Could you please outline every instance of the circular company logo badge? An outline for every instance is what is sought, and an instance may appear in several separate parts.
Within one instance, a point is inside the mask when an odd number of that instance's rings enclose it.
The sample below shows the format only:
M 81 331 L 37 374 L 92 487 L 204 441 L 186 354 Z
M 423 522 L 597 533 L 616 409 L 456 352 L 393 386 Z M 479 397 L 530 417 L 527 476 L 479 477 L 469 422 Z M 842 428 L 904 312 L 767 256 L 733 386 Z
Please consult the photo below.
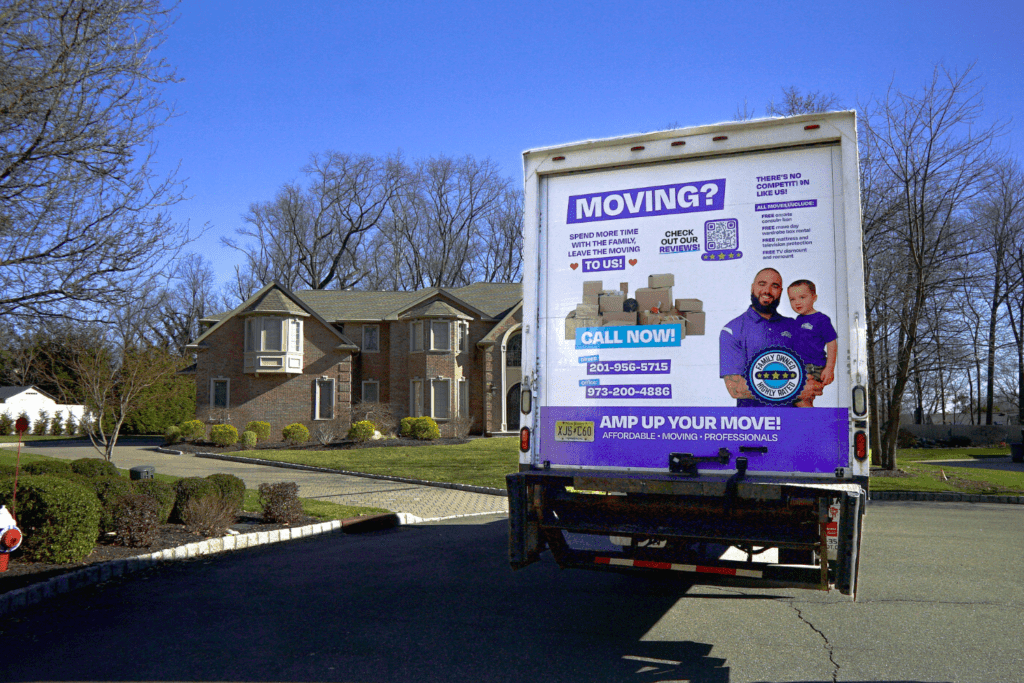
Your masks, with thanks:
M 753 359 L 747 372 L 748 385 L 756 398 L 769 405 L 781 405 L 795 401 L 804 385 L 805 375 L 803 363 L 797 355 L 788 349 L 772 348 L 759 352 Z

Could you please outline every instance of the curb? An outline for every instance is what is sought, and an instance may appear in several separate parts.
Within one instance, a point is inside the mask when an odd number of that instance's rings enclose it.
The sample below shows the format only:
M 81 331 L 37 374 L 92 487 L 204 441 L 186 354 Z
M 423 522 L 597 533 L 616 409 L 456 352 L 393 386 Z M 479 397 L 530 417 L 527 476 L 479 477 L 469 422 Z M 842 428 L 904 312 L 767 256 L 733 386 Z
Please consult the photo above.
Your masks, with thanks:
M 211 453 L 191 453 L 194 457 L 227 461 L 307 471 L 346 475 L 402 483 L 458 490 L 468 492 L 504 497 L 508 495 L 506 490 L 497 488 L 444 482 L 437 482 L 385 475 L 379 475 L 290 463 Z M 186 455 L 184 452 L 157 447 L 157 451 L 165 454 Z
M 952 492 L 926 492 L 904 491 L 869 491 L 869 499 L 873 501 L 916 501 L 939 502 L 959 502 L 982 503 L 1011 504 L 1024 505 L 1024 496 L 1004 495 L 991 495 L 971 494 Z
M 392 528 L 402 523 L 398 514 L 389 513 L 378 515 L 325 522 L 299 527 L 219 537 L 127 558 L 92 564 L 79 570 L 59 575 L 42 582 L 0 594 L 0 617 L 22 608 L 37 604 L 46 599 L 137 572 L 164 562 L 190 559 L 339 531 L 346 533 L 361 533 Z

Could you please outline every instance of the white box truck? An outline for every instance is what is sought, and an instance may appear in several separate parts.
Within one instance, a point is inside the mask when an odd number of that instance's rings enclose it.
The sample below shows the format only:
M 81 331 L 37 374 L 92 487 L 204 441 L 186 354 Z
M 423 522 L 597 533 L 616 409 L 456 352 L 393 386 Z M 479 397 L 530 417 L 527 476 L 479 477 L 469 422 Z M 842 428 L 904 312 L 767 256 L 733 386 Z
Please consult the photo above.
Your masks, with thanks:
M 861 531 L 868 487 L 866 350 L 856 118 L 851 111 L 702 126 L 525 151 L 524 304 L 519 472 L 508 476 L 511 566 L 518 569 L 538 560 L 547 548 L 561 567 L 682 573 L 690 582 L 831 590 L 855 596 Z

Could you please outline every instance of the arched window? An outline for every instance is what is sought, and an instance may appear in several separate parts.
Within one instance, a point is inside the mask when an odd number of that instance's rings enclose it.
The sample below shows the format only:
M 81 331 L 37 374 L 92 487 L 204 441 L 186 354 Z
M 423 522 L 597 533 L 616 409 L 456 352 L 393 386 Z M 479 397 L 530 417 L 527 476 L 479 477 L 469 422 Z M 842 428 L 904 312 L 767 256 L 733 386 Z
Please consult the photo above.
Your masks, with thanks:
M 509 339 L 506 346 L 506 367 L 521 367 L 522 363 L 522 334 L 516 334 Z

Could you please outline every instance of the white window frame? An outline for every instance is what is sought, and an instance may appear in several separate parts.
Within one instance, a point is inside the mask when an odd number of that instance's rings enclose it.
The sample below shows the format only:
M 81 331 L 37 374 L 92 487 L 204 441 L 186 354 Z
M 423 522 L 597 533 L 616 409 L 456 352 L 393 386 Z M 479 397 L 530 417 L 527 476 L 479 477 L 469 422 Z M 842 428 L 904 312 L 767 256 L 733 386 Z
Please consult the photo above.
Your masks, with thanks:
M 452 382 L 450 378 L 438 377 L 430 380 L 430 416 L 436 421 L 445 421 L 451 419 L 452 415 L 451 401 L 452 397 L 451 389 L 452 387 Z M 439 385 L 446 385 L 447 405 L 444 406 L 445 414 L 443 415 L 438 414 L 437 405 L 436 387 Z
M 218 377 L 210 379 L 210 384 L 209 405 L 211 409 L 226 410 L 230 410 L 230 378 Z M 216 406 L 216 385 L 223 382 L 225 386 L 225 406 Z
M 414 378 L 410 380 L 410 417 L 419 417 L 424 415 L 423 404 L 423 389 L 424 381 L 419 378 Z
M 423 340 L 424 328 L 423 321 L 414 321 L 410 323 L 410 352 L 422 352 L 424 348 Z
M 314 420 L 323 421 L 334 420 L 336 412 L 336 380 L 333 378 L 328 378 L 320 377 L 315 380 L 314 403 Z M 329 417 L 321 417 L 321 398 L 323 394 L 323 387 L 330 386 L 331 408 L 331 412 Z
M 458 414 L 459 417 L 469 417 L 469 402 L 468 381 L 465 377 L 458 380 L 458 400 L 457 404 Z
M 458 335 L 458 353 L 461 354 L 467 352 L 469 347 L 469 323 L 461 320 L 458 324 L 459 337 Z
M 375 380 L 366 380 L 361 382 L 361 400 L 364 402 L 371 402 L 380 403 L 380 391 L 379 382 Z M 372 386 L 376 397 L 373 401 L 367 401 L 366 393 L 368 387 Z
M 376 324 L 364 324 L 362 327 L 362 352 L 367 353 L 373 353 L 380 352 L 380 326 Z M 367 344 L 367 334 L 370 330 L 374 331 L 374 345 Z
M 274 316 L 254 316 L 246 319 L 245 326 L 244 351 L 249 352 L 288 352 L 299 353 L 303 352 L 302 343 L 303 339 L 302 320 L 294 318 L 285 318 Z M 281 334 L 281 342 L 278 348 L 269 348 L 267 341 L 269 332 L 276 329 Z
M 429 347 L 431 351 L 439 351 L 450 352 L 452 347 L 451 342 L 451 321 L 447 320 L 429 320 L 430 339 L 430 343 Z M 443 326 L 445 331 L 441 334 L 435 334 L 435 326 Z M 443 341 L 444 346 L 439 345 L 438 341 Z

